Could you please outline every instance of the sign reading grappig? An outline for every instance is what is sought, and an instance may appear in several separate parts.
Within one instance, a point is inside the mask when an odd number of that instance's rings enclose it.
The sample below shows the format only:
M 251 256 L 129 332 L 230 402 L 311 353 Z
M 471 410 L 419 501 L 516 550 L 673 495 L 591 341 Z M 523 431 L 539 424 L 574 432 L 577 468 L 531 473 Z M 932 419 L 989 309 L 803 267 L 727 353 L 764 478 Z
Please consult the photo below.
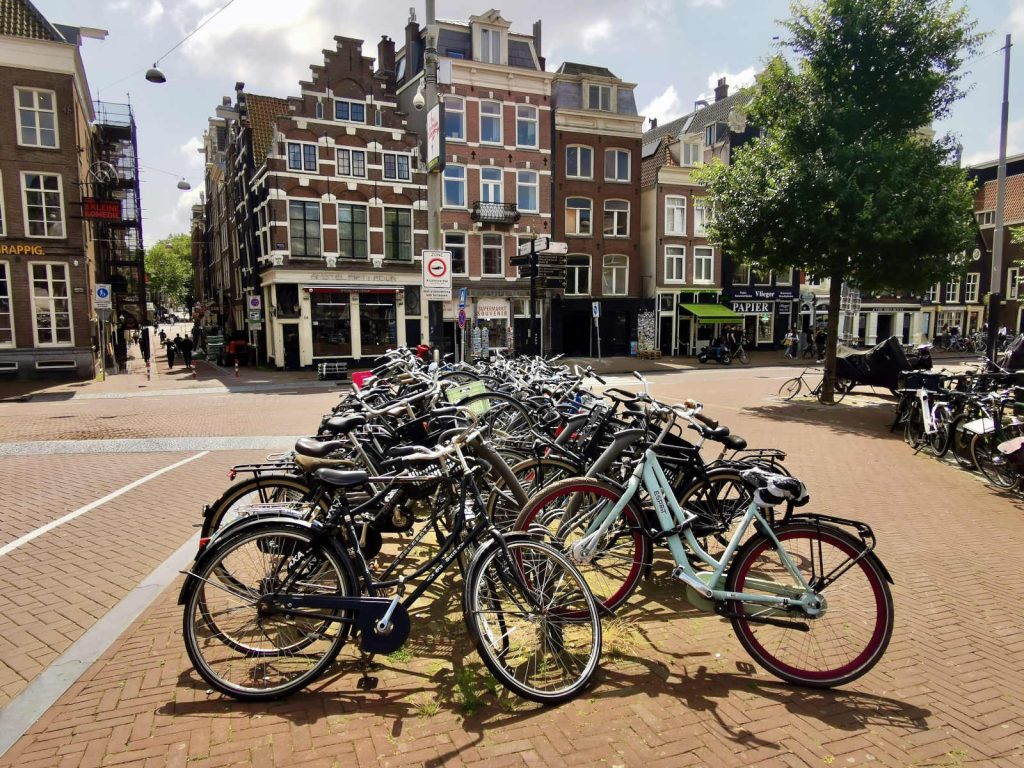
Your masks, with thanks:
M 422 255 L 422 276 L 423 284 L 422 299 L 429 301 L 452 301 L 451 251 L 438 250 L 423 250 Z

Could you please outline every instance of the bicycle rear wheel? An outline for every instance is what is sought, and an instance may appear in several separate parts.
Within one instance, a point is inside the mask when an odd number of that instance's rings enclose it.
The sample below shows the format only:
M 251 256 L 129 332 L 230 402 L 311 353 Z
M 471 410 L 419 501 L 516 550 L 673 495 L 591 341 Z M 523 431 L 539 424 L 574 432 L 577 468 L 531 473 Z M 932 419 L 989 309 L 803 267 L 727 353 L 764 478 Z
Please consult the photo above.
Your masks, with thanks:
M 1005 438 L 997 438 L 992 432 L 975 436 L 971 443 L 971 455 L 975 465 L 990 484 L 999 489 L 1008 490 L 1013 488 L 1017 485 L 1018 477 L 1014 470 L 998 452 L 996 448 L 997 441 Z
M 597 605 L 582 575 L 565 556 L 546 544 L 524 538 L 505 542 L 508 550 L 496 545 L 483 554 L 467 582 L 465 598 L 465 620 L 486 666 L 502 684 L 521 697 L 545 704 L 553 704 L 569 700 L 586 688 L 598 666 L 602 641 L 601 624 Z
M 205 510 L 201 533 L 201 537 L 209 537 L 218 530 L 242 516 L 256 504 L 295 504 L 309 498 L 312 492 L 308 483 L 300 476 L 292 474 L 276 473 L 246 478 L 233 484 L 214 502 Z M 330 502 L 325 498 L 321 498 L 317 511 L 326 513 Z M 313 512 L 311 507 L 308 512 Z
M 790 401 L 799 393 L 802 385 L 802 381 L 800 377 L 796 377 L 785 381 L 778 391 L 778 397 L 783 400 Z
M 792 563 L 819 596 L 822 608 L 818 616 L 807 616 L 803 611 L 734 601 L 730 604 L 732 625 L 743 647 L 765 670 L 789 682 L 815 688 L 827 688 L 851 682 L 869 671 L 883 655 L 891 637 L 894 621 L 893 600 L 885 577 L 873 556 L 853 561 L 863 548 L 843 532 L 827 526 L 793 523 L 773 531 Z M 760 534 L 746 543 L 733 559 L 727 579 L 727 591 L 800 597 L 802 588 L 786 568 L 772 541 Z M 822 578 L 845 566 L 849 568 L 821 589 Z M 776 623 L 759 623 L 762 618 Z

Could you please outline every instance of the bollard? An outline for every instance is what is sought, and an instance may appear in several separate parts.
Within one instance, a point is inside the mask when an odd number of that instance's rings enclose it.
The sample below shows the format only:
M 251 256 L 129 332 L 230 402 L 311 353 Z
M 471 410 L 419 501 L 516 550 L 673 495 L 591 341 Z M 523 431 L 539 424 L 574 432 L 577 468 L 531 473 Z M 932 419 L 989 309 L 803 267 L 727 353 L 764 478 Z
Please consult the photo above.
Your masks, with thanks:
M 235 377 L 239 377 L 240 373 L 239 372 L 239 365 L 238 360 L 239 359 L 235 358 L 234 365 L 234 375 Z
M 146 364 L 146 371 L 147 381 L 151 381 L 152 376 L 152 372 L 150 364 L 150 363 L 147 359 Z
M 196 370 L 197 366 L 193 363 L 191 367 L 192 373 L 192 379 L 195 380 L 197 379 L 197 374 Z

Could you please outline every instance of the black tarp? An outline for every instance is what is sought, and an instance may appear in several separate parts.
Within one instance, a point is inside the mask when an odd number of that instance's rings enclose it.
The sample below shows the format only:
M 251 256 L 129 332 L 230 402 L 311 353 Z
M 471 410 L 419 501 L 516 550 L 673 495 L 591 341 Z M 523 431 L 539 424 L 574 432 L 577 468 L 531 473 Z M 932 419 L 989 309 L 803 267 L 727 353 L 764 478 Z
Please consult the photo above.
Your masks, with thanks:
M 860 384 L 890 388 L 897 387 L 900 372 L 912 368 L 898 338 L 893 336 L 878 344 L 866 352 L 850 352 L 837 356 L 836 376 L 840 379 L 844 379 Z

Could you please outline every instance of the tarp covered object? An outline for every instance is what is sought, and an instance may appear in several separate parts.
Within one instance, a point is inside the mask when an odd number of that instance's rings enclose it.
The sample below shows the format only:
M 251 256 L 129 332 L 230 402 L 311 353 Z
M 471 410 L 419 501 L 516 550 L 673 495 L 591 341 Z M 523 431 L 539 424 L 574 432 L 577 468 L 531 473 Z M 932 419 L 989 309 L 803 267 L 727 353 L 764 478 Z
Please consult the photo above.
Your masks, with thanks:
M 866 352 L 855 352 L 843 353 L 837 356 L 836 378 L 849 380 L 855 383 L 896 389 L 900 372 L 912 368 L 897 337 L 893 336 L 878 344 Z

